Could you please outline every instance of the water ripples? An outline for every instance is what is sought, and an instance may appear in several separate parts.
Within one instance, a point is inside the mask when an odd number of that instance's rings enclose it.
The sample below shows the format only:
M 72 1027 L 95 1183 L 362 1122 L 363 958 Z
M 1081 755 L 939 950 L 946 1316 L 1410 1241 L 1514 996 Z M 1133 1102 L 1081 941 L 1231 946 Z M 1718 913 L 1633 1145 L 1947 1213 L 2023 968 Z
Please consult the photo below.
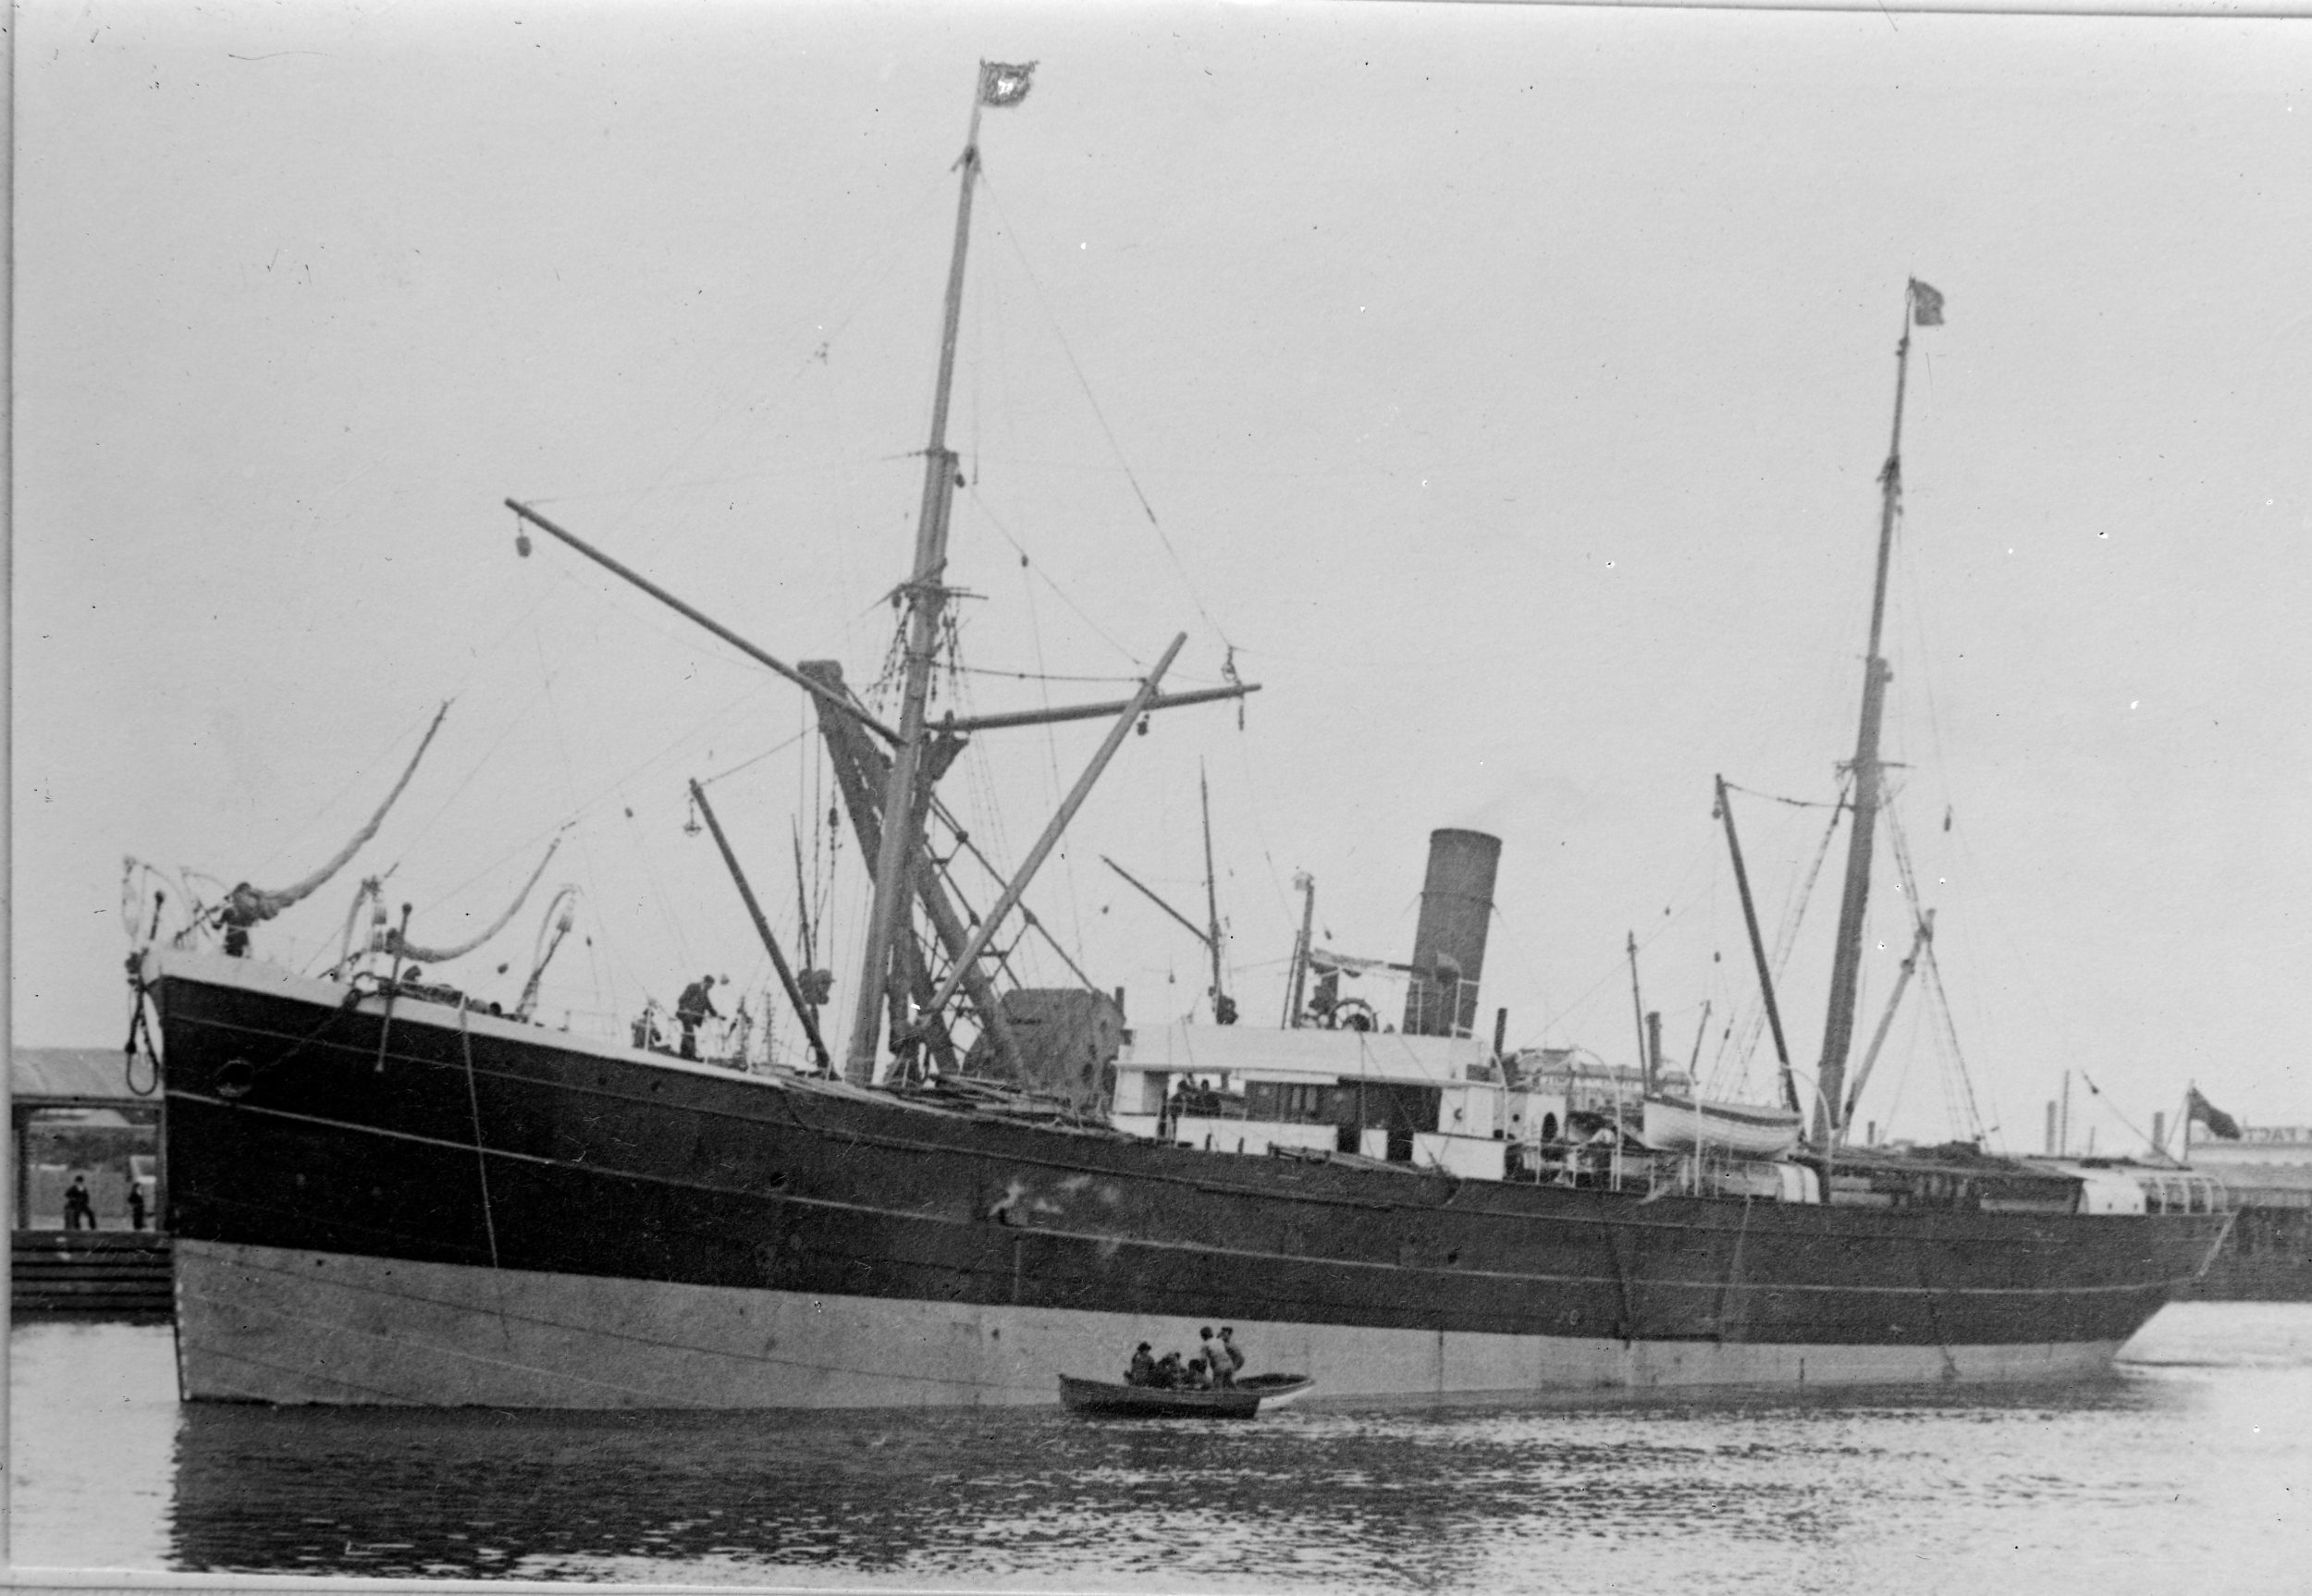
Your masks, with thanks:
M 127 1565 L 185 1570 L 834 1585 L 935 1583 L 1130 1590 L 1581 1590 L 1694 1580 L 1714 1590 L 2021 1589 L 2172 1595 L 2221 1567 L 2229 1590 L 2287 1590 L 2312 1547 L 2296 1482 L 2312 1479 L 2312 1305 L 2193 1305 L 2167 1310 L 2112 1379 L 2059 1389 L 1921 1391 L 1641 1401 L 1617 1395 L 1521 1409 L 1343 1414 L 1289 1409 L 1248 1424 L 1087 1420 L 1050 1410 L 858 1415 L 547 1414 L 183 1406 L 154 1393 L 102 1395 L 109 1444 L 129 1460 L 98 1502 L 85 1469 L 58 1466 L 91 1384 L 51 1389 L 96 1355 L 122 1365 L 167 1357 L 167 1333 L 110 1326 L 69 1339 L 18 1332 L 19 1562 L 92 1565 L 91 1527 L 129 1528 Z

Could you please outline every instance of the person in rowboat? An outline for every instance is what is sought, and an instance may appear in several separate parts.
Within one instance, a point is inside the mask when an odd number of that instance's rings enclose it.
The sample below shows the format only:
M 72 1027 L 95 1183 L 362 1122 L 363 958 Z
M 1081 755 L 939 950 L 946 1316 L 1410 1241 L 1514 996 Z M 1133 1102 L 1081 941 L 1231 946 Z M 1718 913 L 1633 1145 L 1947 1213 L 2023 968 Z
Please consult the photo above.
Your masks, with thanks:
M 1225 1339 L 1229 1332 L 1224 1328 L 1222 1340 L 1215 1341 L 1211 1328 L 1207 1325 L 1199 1330 L 1201 1360 L 1211 1374 L 1211 1383 L 1217 1388 L 1233 1387 L 1236 1370 L 1242 1366 L 1243 1356 L 1229 1346 Z
M 1221 1369 L 1221 1384 L 1233 1388 L 1236 1378 L 1246 1364 L 1246 1355 L 1233 1340 L 1233 1327 L 1224 1325 L 1219 1332 L 1218 1345 L 1220 1357 L 1225 1361 L 1217 1365 Z
M 1150 1343 L 1141 1342 L 1134 1352 L 1125 1377 L 1125 1383 L 1134 1386 L 1146 1387 L 1155 1384 L 1157 1364 L 1151 1354 Z

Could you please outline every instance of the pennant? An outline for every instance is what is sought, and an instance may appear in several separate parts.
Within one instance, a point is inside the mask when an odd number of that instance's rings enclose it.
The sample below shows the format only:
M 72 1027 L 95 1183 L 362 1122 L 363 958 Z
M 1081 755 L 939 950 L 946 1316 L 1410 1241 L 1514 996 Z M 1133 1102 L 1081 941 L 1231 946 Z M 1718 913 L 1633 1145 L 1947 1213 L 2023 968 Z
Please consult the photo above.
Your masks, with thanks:
M 2194 1087 L 2187 1092 L 2188 1117 L 2202 1123 L 2219 1138 L 2230 1140 L 2241 1139 L 2241 1128 L 2234 1119 L 2213 1105 Z
M 999 107 L 1013 105 L 1025 98 L 1030 87 L 1030 79 L 1037 63 L 1011 64 L 983 61 L 980 66 L 980 103 L 985 106 Z
M 1943 325 L 1944 297 L 1940 291 L 1915 278 L 1911 278 L 1909 288 L 1914 325 L 1936 326 Z

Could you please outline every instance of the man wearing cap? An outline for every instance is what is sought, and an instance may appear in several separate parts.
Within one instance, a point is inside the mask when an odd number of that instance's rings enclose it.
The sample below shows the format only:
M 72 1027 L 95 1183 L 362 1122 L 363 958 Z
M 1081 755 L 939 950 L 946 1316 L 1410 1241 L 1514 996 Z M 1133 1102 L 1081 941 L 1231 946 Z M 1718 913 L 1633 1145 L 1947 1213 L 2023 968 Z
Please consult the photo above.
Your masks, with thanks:
M 680 1057 L 696 1060 L 695 1033 L 698 1025 L 707 1017 L 720 1017 L 711 1003 L 710 990 L 716 979 L 712 975 L 706 975 L 683 989 L 678 1000 L 676 1016 L 681 1027 Z

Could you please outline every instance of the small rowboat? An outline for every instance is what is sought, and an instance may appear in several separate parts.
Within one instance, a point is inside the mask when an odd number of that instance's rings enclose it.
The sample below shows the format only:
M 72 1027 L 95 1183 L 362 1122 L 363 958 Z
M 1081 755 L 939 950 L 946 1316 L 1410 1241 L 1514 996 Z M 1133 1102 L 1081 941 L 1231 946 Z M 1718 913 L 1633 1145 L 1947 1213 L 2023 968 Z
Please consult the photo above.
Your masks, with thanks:
M 1167 1389 L 1058 1376 L 1063 1403 L 1071 1411 L 1109 1416 L 1160 1417 L 1251 1418 L 1264 1406 L 1280 1406 L 1294 1399 L 1314 1383 L 1310 1376 L 1268 1374 L 1247 1378 L 1225 1389 Z

